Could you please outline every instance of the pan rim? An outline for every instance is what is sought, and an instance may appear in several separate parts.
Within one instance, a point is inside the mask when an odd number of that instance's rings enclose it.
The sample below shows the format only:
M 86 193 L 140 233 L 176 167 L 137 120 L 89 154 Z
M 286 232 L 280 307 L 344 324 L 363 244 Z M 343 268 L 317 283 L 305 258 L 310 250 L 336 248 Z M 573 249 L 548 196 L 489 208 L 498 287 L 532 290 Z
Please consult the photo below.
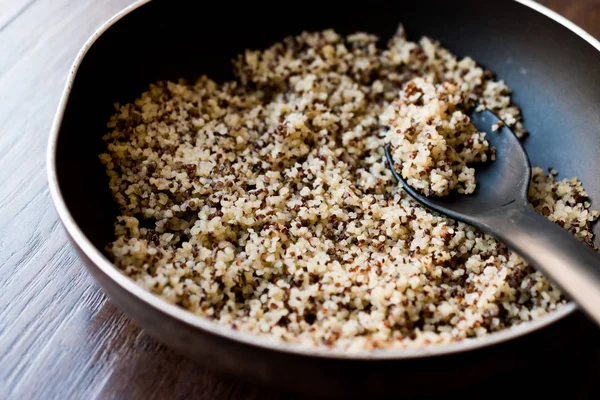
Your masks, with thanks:
M 405 348 L 374 350 L 364 350 L 353 353 L 347 353 L 340 349 L 331 349 L 292 343 L 284 343 L 270 338 L 234 330 L 228 326 L 218 324 L 174 305 L 144 289 L 119 271 L 87 238 L 76 222 L 68 209 L 59 187 L 56 160 L 56 149 L 64 114 L 76 76 L 82 61 L 97 39 L 113 25 L 124 17 L 152 0 L 138 0 L 117 13 L 94 32 L 81 48 L 73 62 L 52 124 L 47 147 L 47 175 L 52 201 L 62 223 L 71 239 L 101 272 L 129 294 L 153 309 L 191 327 L 241 344 L 292 355 L 319 358 L 362 361 L 403 360 L 447 355 L 475 350 L 505 342 L 534 332 L 558 321 L 573 313 L 577 307 L 572 301 L 559 309 L 537 320 L 524 322 L 514 327 L 477 338 L 473 338 L 453 343 L 432 345 L 421 348 Z M 536 11 L 560 24 L 574 33 L 600 51 L 600 41 L 569 20 L 544 6 L 532 0 L 513 0 Z

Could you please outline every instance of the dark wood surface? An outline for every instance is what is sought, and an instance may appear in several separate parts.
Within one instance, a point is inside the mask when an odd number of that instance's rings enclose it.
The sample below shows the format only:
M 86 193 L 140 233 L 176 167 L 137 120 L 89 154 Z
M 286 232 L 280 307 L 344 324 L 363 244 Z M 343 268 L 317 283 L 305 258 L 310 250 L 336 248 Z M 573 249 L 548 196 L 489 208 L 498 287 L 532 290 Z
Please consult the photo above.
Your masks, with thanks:
M 86 399 L 91 398 L 138 399 L 162 398 L 247 399 L 291 398 L 285 395 L 215 375 L 175 354 L 152 339 L 113 306 L 86 271 L 69 244 L 52 205 L 46 181 L 45 152 L 49 129 L 71 64 L 78 50 L 91 33 L 109 17 L 133 0 L 0 0 L 0 399 Z M 547 394 L 562 383 L 567 386 L 572 398 L 600 398 L 600 330 L 579 316 L 572 346 L 556 348 L 557 355 L 566 362 L 558 366 L 559 374 L 541 383 Z M 600 0 L 547 0 L 542 2 L 574 21 L 596 37 L 600 37 Z M 472 388 L 479 394 L 493 383 L 481 382 Z M 561 371 L 576 373 L 570 380 L 561 379 Z

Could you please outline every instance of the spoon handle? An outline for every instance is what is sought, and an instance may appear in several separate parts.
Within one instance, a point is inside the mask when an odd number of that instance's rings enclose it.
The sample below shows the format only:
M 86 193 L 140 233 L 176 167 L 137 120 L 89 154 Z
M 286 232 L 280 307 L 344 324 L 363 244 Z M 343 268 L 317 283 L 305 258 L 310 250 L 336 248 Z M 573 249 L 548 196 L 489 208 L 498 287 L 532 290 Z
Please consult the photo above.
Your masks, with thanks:
M 600 325 L 600 255 L 595 251 L 564 229 L 535 212 L 527 203 L 506 208 L 506 213 L 497 213 L 487 219 L 493 219 L 486 227 L 488 231 L 514 250 L 523 258 L 532 265 L 542 271 L 579 305 L 582 310 Z

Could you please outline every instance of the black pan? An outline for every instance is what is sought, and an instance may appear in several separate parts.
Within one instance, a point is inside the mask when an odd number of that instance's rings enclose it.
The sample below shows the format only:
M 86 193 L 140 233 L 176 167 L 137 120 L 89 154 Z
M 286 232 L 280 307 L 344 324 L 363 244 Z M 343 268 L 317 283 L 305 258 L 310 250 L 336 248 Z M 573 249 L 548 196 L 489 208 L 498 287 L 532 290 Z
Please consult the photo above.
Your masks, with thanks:
M 117 211 L 98 155 L 103 149 L 102 137 L 114 102 L 131 102 L 153 81 L 206 74 L 218 80 L 231 78 L 231 57 L 247 48 L 263 48 L 285 36 L 307 30 L 335 29 L 344 35 L 359 30 L 372 32 L 387 40 L 402 21 L 412 39 L 428 34 L 458 55 L 469 55 L 494 71 L 514 89 L 514 101 L 522 107 L 525 122 L 531 133 L 525 143 L 533 165 L 556 168 L 564 177 L 579 176 L 592 198 L 600 198 L 600 43 L 559 16 L 530 1 L 487 0 L 382 2 L 370 0 L 361 6 L 305 1 L 272 6 L 249 2 L 192 2 L 142 1 L 125 10 L 99 30 L 83 48 L 74 65 L 51 134 L 48 153 L 49 180 L 55 206 L 75 246 L 89 270 L 115 303 L 150 333 L 179 352 L 211 368 L 251 381 L 309 393 L 371 395 L 389 392 L 407 394 L 443 390 L 536 362 L 546 355 L 547 345 L 562 330 L 548 326 L 572 313 L 573 303 L 543 319 L 479 339 L 419 350 L 398 350 L 350 355 L 273 343 L 222 327 L 188 313 L 142 290 L 115 269 L 102 252 L 112 237 L 112 225 Z M 544 339 L 537 331 L 544 326 Z

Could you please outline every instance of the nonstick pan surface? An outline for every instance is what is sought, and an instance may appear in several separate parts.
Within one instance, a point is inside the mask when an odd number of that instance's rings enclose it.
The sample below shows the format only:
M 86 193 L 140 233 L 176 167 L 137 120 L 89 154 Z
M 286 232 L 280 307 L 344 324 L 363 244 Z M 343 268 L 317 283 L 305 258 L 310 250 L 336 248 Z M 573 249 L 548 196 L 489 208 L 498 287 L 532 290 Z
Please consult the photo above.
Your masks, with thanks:
M 131 102 L 154 81 L 161 79 L 194 78 L 204 73 L 219 81 L 231 78 L 231 58 L 246 48 L 264 48 L 286 36 L 306 30 L 333 28 L 344 35 L 359 30 L 373 32 L 386 41 L 403 22 L 411 40 L 427 34 L 459 56 L 470 56 L 495 72 L 514 90 L 513 100 L 522 108 L 525 124 L 532 134 L 524 141 L 533 165 L 558 169 L 562 177 L 579 176 L 592 199 L 600 198 L 600 44 L 575 26 L 533 2 L 497 0 L 365 2 L 361 7 L 343 3 L 305 1 L 276 6 L 255 3 L 142 1 L 123 11 L 96 33 L 84 47 L 73 66 L 49 141 L 48 162 L 50 187 L 55 205 L 74 245 L 89 270 L 116 304 L 150 333 L 174 349 L 208 367 L 252 381 L 293 390 L 326 395 L 374 395 L 392 392 L 406 394 L 445 390 L 510 369 L 537 364 L 548 355 L 538 330 L 543 327 L 545 338 L 563 335 L 555 322 L 573 313 L 573 303 L 545 318 L 476 340 L 418 350 L 395 350 L 351 355 L 276 343 L 230 330 L 184 311 L 144 291 L 114 268 L 102 251 L 111 238 L 117 209 L 108 188 L 108 182 L 98 158 L 113 102 Z

